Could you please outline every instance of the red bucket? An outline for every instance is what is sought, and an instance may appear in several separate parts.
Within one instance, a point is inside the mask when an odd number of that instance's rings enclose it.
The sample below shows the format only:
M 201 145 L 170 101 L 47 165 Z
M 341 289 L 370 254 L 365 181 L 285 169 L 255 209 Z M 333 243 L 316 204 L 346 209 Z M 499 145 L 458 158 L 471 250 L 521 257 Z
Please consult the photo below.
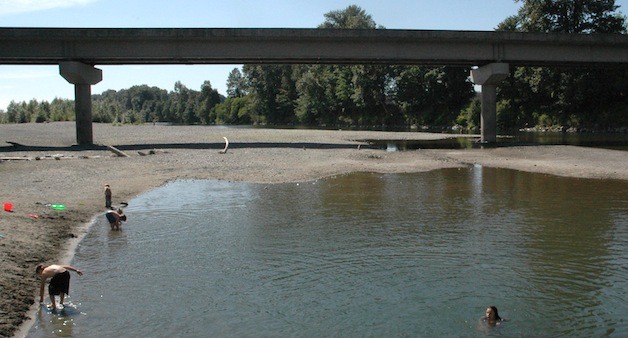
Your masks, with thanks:
M 8 202 L 5 202 L 3 205 L 4 211 L 11 212 L 13 212 L 13 204 Z

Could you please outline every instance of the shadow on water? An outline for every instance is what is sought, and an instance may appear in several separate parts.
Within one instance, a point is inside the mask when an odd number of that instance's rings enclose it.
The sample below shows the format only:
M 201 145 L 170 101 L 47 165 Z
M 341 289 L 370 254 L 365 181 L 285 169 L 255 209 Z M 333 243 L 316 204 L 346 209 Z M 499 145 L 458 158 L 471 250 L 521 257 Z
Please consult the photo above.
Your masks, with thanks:
M 624 133 L 576 133 L 554 132 L 539 132 L 535 133 L 525 132 L 518 132 L 512 137 L 522 143 L 526 143 L 534 145 L 568 145 L 601 148 L 617 150 L 628 150 L 628 134 Z
M 511 137 L 499 137 L 496 143 L 489 144 L 480 142 L 480 139 L 476 137 L 453 137 L 449 138 L 432 140 L 362 140 L 375 148 L 393 152 L 394 151 L 408 151 L 424 149 L 480 149 L 504 147 L 519 146 L 527 146 L 536 145 L 533 143 L 519 141 Z
M 361 140 L 378 149 L 383 149 L 387 151 L 406 151 L 424 149 L 465 149 L 480 148 L 484 145 L 478 142 L 479 138 L 461 137 L 454 137 L 450 138 L 435 140 Z
M 518 133 L 512 136 L 501 136 L 497 138 L 497 142 L 493 144 L 481 143 L 479 137 L 451 137 L 443 139 L 431 140 L 360 140 L 378 149 L 383 149 L 389 151 L 407 151 L 423 149 L 477 149 L 518 146 L 559 145 L 568 145 L 599 148 L 628 151 L 628 135 L 622 134 L 582 134 L 560 133 Z

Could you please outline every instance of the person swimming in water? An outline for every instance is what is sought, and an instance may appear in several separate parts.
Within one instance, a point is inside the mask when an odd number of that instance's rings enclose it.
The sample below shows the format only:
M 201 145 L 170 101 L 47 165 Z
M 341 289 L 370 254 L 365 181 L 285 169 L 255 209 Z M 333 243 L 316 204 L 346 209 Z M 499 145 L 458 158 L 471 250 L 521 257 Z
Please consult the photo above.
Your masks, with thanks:
M 495 306 L 489 306 L 486 310 L 485 316 L 482 318 L 482 322 L 483 321 L 490 325 L 499 325 L 502 320 L 503 322 L 503 319 L 499 316 L 497 307 Z

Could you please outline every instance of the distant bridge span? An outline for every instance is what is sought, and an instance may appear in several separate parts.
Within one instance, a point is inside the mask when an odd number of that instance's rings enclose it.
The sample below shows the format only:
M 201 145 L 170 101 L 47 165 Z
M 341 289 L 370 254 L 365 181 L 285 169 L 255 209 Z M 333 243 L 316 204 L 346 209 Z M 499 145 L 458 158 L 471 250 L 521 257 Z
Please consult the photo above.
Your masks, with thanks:
M 160 64 L 245 64 L 249 63 L 356 64 L 380 63 L 389 64 L 422 64 L 476 66 L 497 62 L 520 66 L 615 64 L 628 64 L 628 35 L 590 35 L 479 31 L 387 30 L 324 29 L 186 28 L 0 28 L 0 64 L 58 64 L 65 61 L 76 61 L 91 65 Z
M 0 64 L 30 65 L 59 64 L 61 75 L 75 85 L 76 102 L 77 144 L 93 144 L 91 121 L 91 86 L 102 80 L 102 72 L 94 65 L 157 64 L 403 64 L 480 66 L 471 72 L 472 81 L 482 86 L 482 142 L 496 142 L 495 92 L 497 84 L 509 75 L 509 66 L 597 66 L 628 67 L 628 35 L 615 34 L 583 35 L 579 34 L 472 31 L 318 29 L 250 28 L 0 28 Z

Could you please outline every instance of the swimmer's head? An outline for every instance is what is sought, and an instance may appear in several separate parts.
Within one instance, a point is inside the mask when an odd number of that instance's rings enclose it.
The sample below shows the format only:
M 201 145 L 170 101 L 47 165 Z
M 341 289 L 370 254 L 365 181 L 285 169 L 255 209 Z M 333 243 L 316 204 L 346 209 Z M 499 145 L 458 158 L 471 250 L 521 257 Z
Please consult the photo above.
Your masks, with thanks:
M 491 306 L 486 309 L 486 314 L 485 318 L 489 320 L 501 320 L 501 319 L 498 314 L 498 310 L 497 310 L 496 306 Z
M 42 272 L 44 268 L 43 264 L 37 264 L 35 271 L 38 275 Z
M 122 221 L 126 221 L 127 220 L 127 216 L 125 215 L 121 215 L 120 218 Z

